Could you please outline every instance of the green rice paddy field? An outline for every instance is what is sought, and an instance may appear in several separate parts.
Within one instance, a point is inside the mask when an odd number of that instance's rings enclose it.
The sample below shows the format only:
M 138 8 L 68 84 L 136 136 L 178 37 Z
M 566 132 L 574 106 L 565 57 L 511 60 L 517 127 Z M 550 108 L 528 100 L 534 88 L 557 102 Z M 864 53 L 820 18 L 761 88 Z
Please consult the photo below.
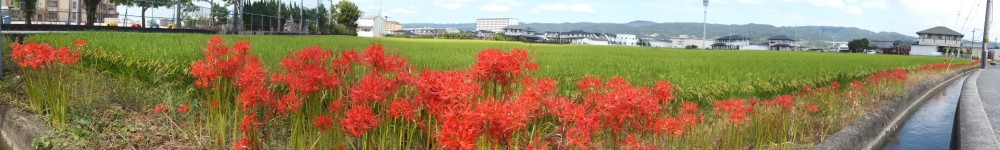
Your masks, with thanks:
M 587 76 L 606 78 L 620 76 L 635 84 L 647 86 L 658 80 L 670 80 L 678 89 L 678 99 L 685 100 L 707 101 L 732 98 L 767 98 L 799 89 L 804 85 L 815 87 L 838 81 L 844 82 L 861 78 L 887 68 L 913 68 L 927 64 L 943 62 L 945 58 L 933 57 L 807 52 L 687 50 L 655 48 L 603 46 L 532 44 L 526 43 L 471 40 L 414 39 L 384 38 L 377 39 L 346 36 L 282 36 L 260 35 L 222 35 L 223 39 L 230 44 L 243 39 L 251 43 L 251 51 L 259 56 L 274 71 L 278 68 L 276 64 L 286 55 L 296 50 L 317 45 L 330 50 L 339 51 L 355 49 L 361 51 L 373 43 L 383 43 L 387 52 L 404 55 L 415 67 L 429 69 L 465 69 L 471 67 L 479 51 L 489 48 L 509 50 L 515 48 L 526 49 L 541 67 L 532 76 L 550 77 L 556 80 L 563 91 L 576 89 L 576 82 Z M 70 45 L 76 39 L 87 39 L 90 48 L 99 49 L 102 58 L 109 58 L 118 65 L 105 65 L 106 69 L 133 70 L 149 69 L 158 74 L 185 75 L 191 63 L 202 58 L 201 50 L 205 48 L 211 35 L 193 34 L 130 33 L 116 32 L 87 32 L 81 33 L 31 35 L 25 40 L 48 43 L 58 46 Z M 956 60 L 962 64 L 968 60 Z

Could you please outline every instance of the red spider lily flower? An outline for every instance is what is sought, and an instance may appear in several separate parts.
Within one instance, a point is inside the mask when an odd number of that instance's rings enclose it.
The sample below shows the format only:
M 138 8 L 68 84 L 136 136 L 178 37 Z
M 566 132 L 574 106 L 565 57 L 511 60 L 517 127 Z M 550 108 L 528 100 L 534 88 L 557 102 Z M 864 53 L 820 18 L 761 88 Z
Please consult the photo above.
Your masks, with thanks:
M 333 149 L 335 150 L 345 150 L 347 149 L 343 146 L 339 146 L 335 148 Z
M 693 102 L 686 102 L 682 104 L 682 108 L 680 109 L 684 112 L 682 113 L 693 113 L 697 111 L 698 109 L 697 103 Z
M 594 77 L 591 77 L 587 76 L 589 77 L 584 77 L 583 80 L 578 83 L 579 90 L 583 93 L 590 93 L 586 91 L 588 91 L 600 88 L 603 88 L 603 82 L 598 79 Z
M 328 112 L 335 113 L 340 112 L 344 107 L 345 109 L 346 105 L 343 100 L 337 99 L 338 100 L 331 101 L 328 106 L 327 108 Z
M 525 150 L 547 150 L 551 149 L 548 142 L 542 142 L 540 138 L 538 137 L 534 137 L 529 145 L 525 147 Z
M 159 104 L 154 107 L 153 112 L 160 113 L 167 111 L 169 108 L 164 104 Z
M 367 132 L 377 126 L 378 126 L 378 118 L 370 107 L 360 105 L 356 105 L 347 111 L 346 118 L 342 122 L 342 124 L 346 133 L 356 138 L 358 138 L 363 134 Z
M 653 147 L 653 146 L 642 143 L 636 139 L 637 138 L 633 135 L 628 135 L 625 140 L 625 144 L 622 147 L 623 150 L 655 150 L 658 148 Z
M 373 102 L 379 103 L 384 102 L 387 97 L 391 94 L 395 92 L 396 88 L 395 81 L 386 78 L 379 74 L 373 72 L 368 75 L 362 78 L 361 82 L 350 90 L 349 96 L 354 103 L 361 104 L 369 104 Z
M 499 101 L 490 99 L 483 102 L 476 106 L 476 109 L 482 114 L 490 114 L 488 115 L 484 115 L 484 122 L 489 136 L 497 143 L 506 143 L 510 141 L 513 134 L 518 131 L 523 130 L 529 124 L 532 115 L 533 109 L 526 105 L 527 103 L 521 103 L 509 101 Z
M 673 89 L 670 82 L 668 81 L 659 81 L 654 85 L 653 89 L 658 99 L 660 99 L 660 104 L 664 104 L 668 103 L 675 98 L 672 96 Z
M 197 61 L 192 64 L 191 75 L 196 78 L 195 85 L 199 88 L 205 88 L 214 82 L 217 77 L 217 73 L 212 62 L 209 60 L 203 60 L 201 61 Z
M 257 126 L 262 124 L 262 122 L 259 122 L 256 114 L 250 114 L 244 116 L 241 122 L 241 125 L 240 130 L 244 133 L 249 133 L 257 128 Z
M 814 113 L 819 112 L 819 110 L 817 106 L 818 105 L 813 104 L 809 104 L 807 107 L 807 110 L 810 112 Z
M 488 50 L 481 51 L 477 57 L 477 62 L 473 67 L 472 71 L 476 74 L 476 78 L 481 81 L 487 81 L 502 85 L 508 85 L 522 76 L 525 72 L 537 70 L 537 65 L 530 61 L 528 56 L 528 52 L 520 49 L 514 49 L 507 53 L 492 49 L 486 49 Z
M 80 52 L 75 50 L 70 50 L 69 48 L 65 47 L 60 47 L 59 50 L 55 52 L 55 57 L 57 57 L 58 61 L 63 64 L 73 64 L 79 61 L 80 57 Z
M 790 95 L 783 95 L 781 96 L 780 96 L 774 100 L 772 100 L 772 103 L 781 107 L 786 108 L 786 110 L 791 110 L 794 102 L 795 100 L 795 98 Z
M 250 140 L 250 139 L 243 137 L 245 138 L 242 138 L 235 143 L 234 144 L 233 149 L 236 150 L 250 150 L 254 148 L 252 148 L 252 144 Z
M 363 63 L 368 66 L 374 69 L 375 72 L 402 71 L 409 66 L 405 58 L 398 56 L 390 55 L 386 55 L 383 46 L 379 43 L 373 43 L 365 50 L 363 59 Z
M 853 80 L 850 84 L 851 88 L 856 89 L 865 88 L 866 86 L 866 84 L 862 83 L 857 80 Z
M 189 109 L 189 105 L 185 104 L 183 104 L 179 106 L 177 110 L 178 113 L 184 113 L 188 111 Z
M 601 125 L 598 116 L 595 114 L 587 114 L 576 118 L 572 125 L 566 131 L 566 145 L 570 147 L 574 147 L 578 149 L 590 149 L 592 143 L 591 142 L 593 136 L 596 132 L 600 130 Z
M 287 84 L 289 88 L 297 93 L 305 95 L 309 95 L 322 89 L 335 89 L 340 83 L 340 78 L 336 78 L 327 71 L 331 69 L 328 66 L 332 53 L 317 46 L 306 48 L 285 57 L 280 63 L 286 72 L 285 74 L 276 74 L 274 78 L 281 83 Z
M 319 115 L 315 120 L 315 127 L 316 127 L 323 130 L 323 131 L 327 131 L 331 128 L 333 124 L 333 120 L 331 117 L 324 115 Z
M 219 109 L 220 107 L 219 101 L 217 100 L 214 100 L 210 101 L 210 107 L 213 109 Z
M 475 149 L 478 137 L 482 131 L 481 127 L 482 123 L 482 115 L 469 110 L 464 110 L 460 108 L 458 109 L 453 109 L 445 110 L 440 116 L 441 125 L 438 134 L 434 135 L 438 139 L 437 143 L 441 149 L 452 150 L 456 149 L 463 150 Z
M 298 98 L 296 93 L 290 91 L 289 93 L 285 94 L 282 98 L 278 103 L 278 108 L 279 113 L 286 114 L 293 112 L 298 111 L 302 104 L 302 100 Z
M 405 99 L 396 99 L 389 104 L 389 109 L 388 114 L 390 117 L 397 118 L 404 120 L 408 122 L 412 122 L 416 121 L 416 114 L 418 111 L 413 101 Z
M 79 39 L 75 41 L 74 44 L 75 46 L 80 47 L 86 46 L 87 44 L 86 40 L 80 39 Z
M 684 132 L 684 128 L 682 123 L 678 119 L 669 117 L 664 117 L 666 118 L 654 119 L 654 122 L 651 123 L 651 130 L 661 135 L 670 135 L 675 136 L 675 137 L 683 134 Z
M 352 50 L 348 51 L 346 51 L 341 53 L 339 57 L 333 61 L 333 67 L 334 73 L 340 76 L 347 74 L 353 67 L 352 65 L 356 62 L 360 62 L 359 58 L 360 59 L 356 51 Z
M 469 73 L 460 71 L 449 71 L 445 72 L 437 71 L 423 71 L 420 76 L 419 82 L 416 87 L 418 91 L 417 100 L 432 114 L 438 114 L 443 110 L 451 108 L 455 108 L 464 105 L 475 97 L 482 94 L 479 84 L 475 82 L 475 81 Z
M 12 48 L 11 57 L 14 58 L 18 65 L 23 68 L 32 69 L 36 69 L 44 67 L 54 63 L 71 64 L 75 63 L 79 60 L 80 52 L 75 50 L 71 50 L 65 47 L 59 48 L 58 50 L 47 44 L 37 44 L 33 42 L 26 44 L 18 44 L 16 43 L 12 44 Z
M 241 104 L 239 108 L 245 110 L 262 107 L 268 104 L 273 104 L 276 97 L 274 93 L 267 89 L 267 85 L 264 80 L 266 79 L 266 73 L 262 67 L 259 64 L 255 57 L 250 57 L 240 73 L 239 73 L 236 84 L 237 88 L 241 90 L 239 94 L 238 100 Z

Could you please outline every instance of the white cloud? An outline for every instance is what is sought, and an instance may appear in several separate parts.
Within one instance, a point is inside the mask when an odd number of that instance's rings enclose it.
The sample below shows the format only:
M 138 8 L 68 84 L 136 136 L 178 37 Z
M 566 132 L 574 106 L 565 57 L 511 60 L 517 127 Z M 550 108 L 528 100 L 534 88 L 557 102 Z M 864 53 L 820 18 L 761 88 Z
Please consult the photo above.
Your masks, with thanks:
M 860 7 L 855 5 L 849 5 L 844 8 L 845 10 L 848 14 L 857 15 L 863 14 L 864 10 Z
M 529 11 L 529 13 L 539 13 L 542 11 L 551 11 L 555 12 L 564 11 L 573 12 L 592 13 L 596 13 L 594 7 L 587 3 L 582 2 L 578 0 L 573 0 L 568 3 L 547 3 L 539 4 Z
M 414 14 L 418 13 L 414 7 L 412 6 L 408 8 L 395 8 L 390 11 L 391 13 L 400 14 Z
M 765 0 L 736 0 L 737 3 L 746 4 L 761 4 L 765 3 Z
M 474 0 L 434 0 L 433 3 L 434 6 L 442 7 L 442 8 L 450 10 L 460 9 L 464 7 L 463 6 L 471 2 L 474 2 Z
M 872 9 L 883 10 L 888 8 L 888 4 L 887 0 L 801 0 L 813 5 L 817 7 L 826 8 L 831 8 L 841 10 L 848 14 L 857 15 L 862 14 L 868 9 Z M 783 0 L 789 2 L 796 2 L 801 1 L 799 0 Z
M 521 4 L 519 1 L 513 0 L 494 0 L 494 1 L 483 5 L 481 8 L 482 11 L 497 12 L 507 12 L 511 7 L 518 6 Z
M 972 28 L 982 28 L 985 8 L 985 1 L 952 1 L 930 0 L 900 0 L 895 3 L 900 3 L 904 9 L 902 10 L 908 14 L 910 18 L 914 18 L 921 27 L 929 28 L 935 26 L 946 26 L 955 30 L 963 30 L 963 24 L 966 24 L 964 29 L 971 31 Z M 981 4 L 978 9 L 975 9 L 977 4 Z M 963 33 L 967 31 L 959 31 Z

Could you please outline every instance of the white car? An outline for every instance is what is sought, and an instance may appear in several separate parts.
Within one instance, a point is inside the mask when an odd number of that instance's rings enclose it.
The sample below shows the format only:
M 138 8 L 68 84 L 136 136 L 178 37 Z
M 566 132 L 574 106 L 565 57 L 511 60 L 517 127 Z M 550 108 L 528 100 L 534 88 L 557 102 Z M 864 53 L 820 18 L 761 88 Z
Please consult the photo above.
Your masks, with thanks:
M 869 50 L 865 52 L 868 54 L 877 54 L 877 51 L 873 50 Z

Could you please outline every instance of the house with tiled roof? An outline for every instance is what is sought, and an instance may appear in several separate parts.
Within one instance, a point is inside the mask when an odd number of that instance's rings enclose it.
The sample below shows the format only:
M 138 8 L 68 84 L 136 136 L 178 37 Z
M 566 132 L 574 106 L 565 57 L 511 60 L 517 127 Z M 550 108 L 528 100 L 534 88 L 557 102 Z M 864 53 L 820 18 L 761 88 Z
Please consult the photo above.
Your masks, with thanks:
M 912 45 L 910 51 L 910 55 L 935 56 L 943 56 L 942 52 L 946 52 L 952 50 L 958 50 L 961 46 L 961 41 L 964 35 L 954 30 L 941 26 L 935 27 L 917 32 L 918 38 L 917 45 Z
M 768 44 L 768 50 L 788 51 L 792 51 L 799 47 L 796 40 L 785 35 L 777 35 L 779 36 L 775 36 L 768 38 L 767 46 Z

